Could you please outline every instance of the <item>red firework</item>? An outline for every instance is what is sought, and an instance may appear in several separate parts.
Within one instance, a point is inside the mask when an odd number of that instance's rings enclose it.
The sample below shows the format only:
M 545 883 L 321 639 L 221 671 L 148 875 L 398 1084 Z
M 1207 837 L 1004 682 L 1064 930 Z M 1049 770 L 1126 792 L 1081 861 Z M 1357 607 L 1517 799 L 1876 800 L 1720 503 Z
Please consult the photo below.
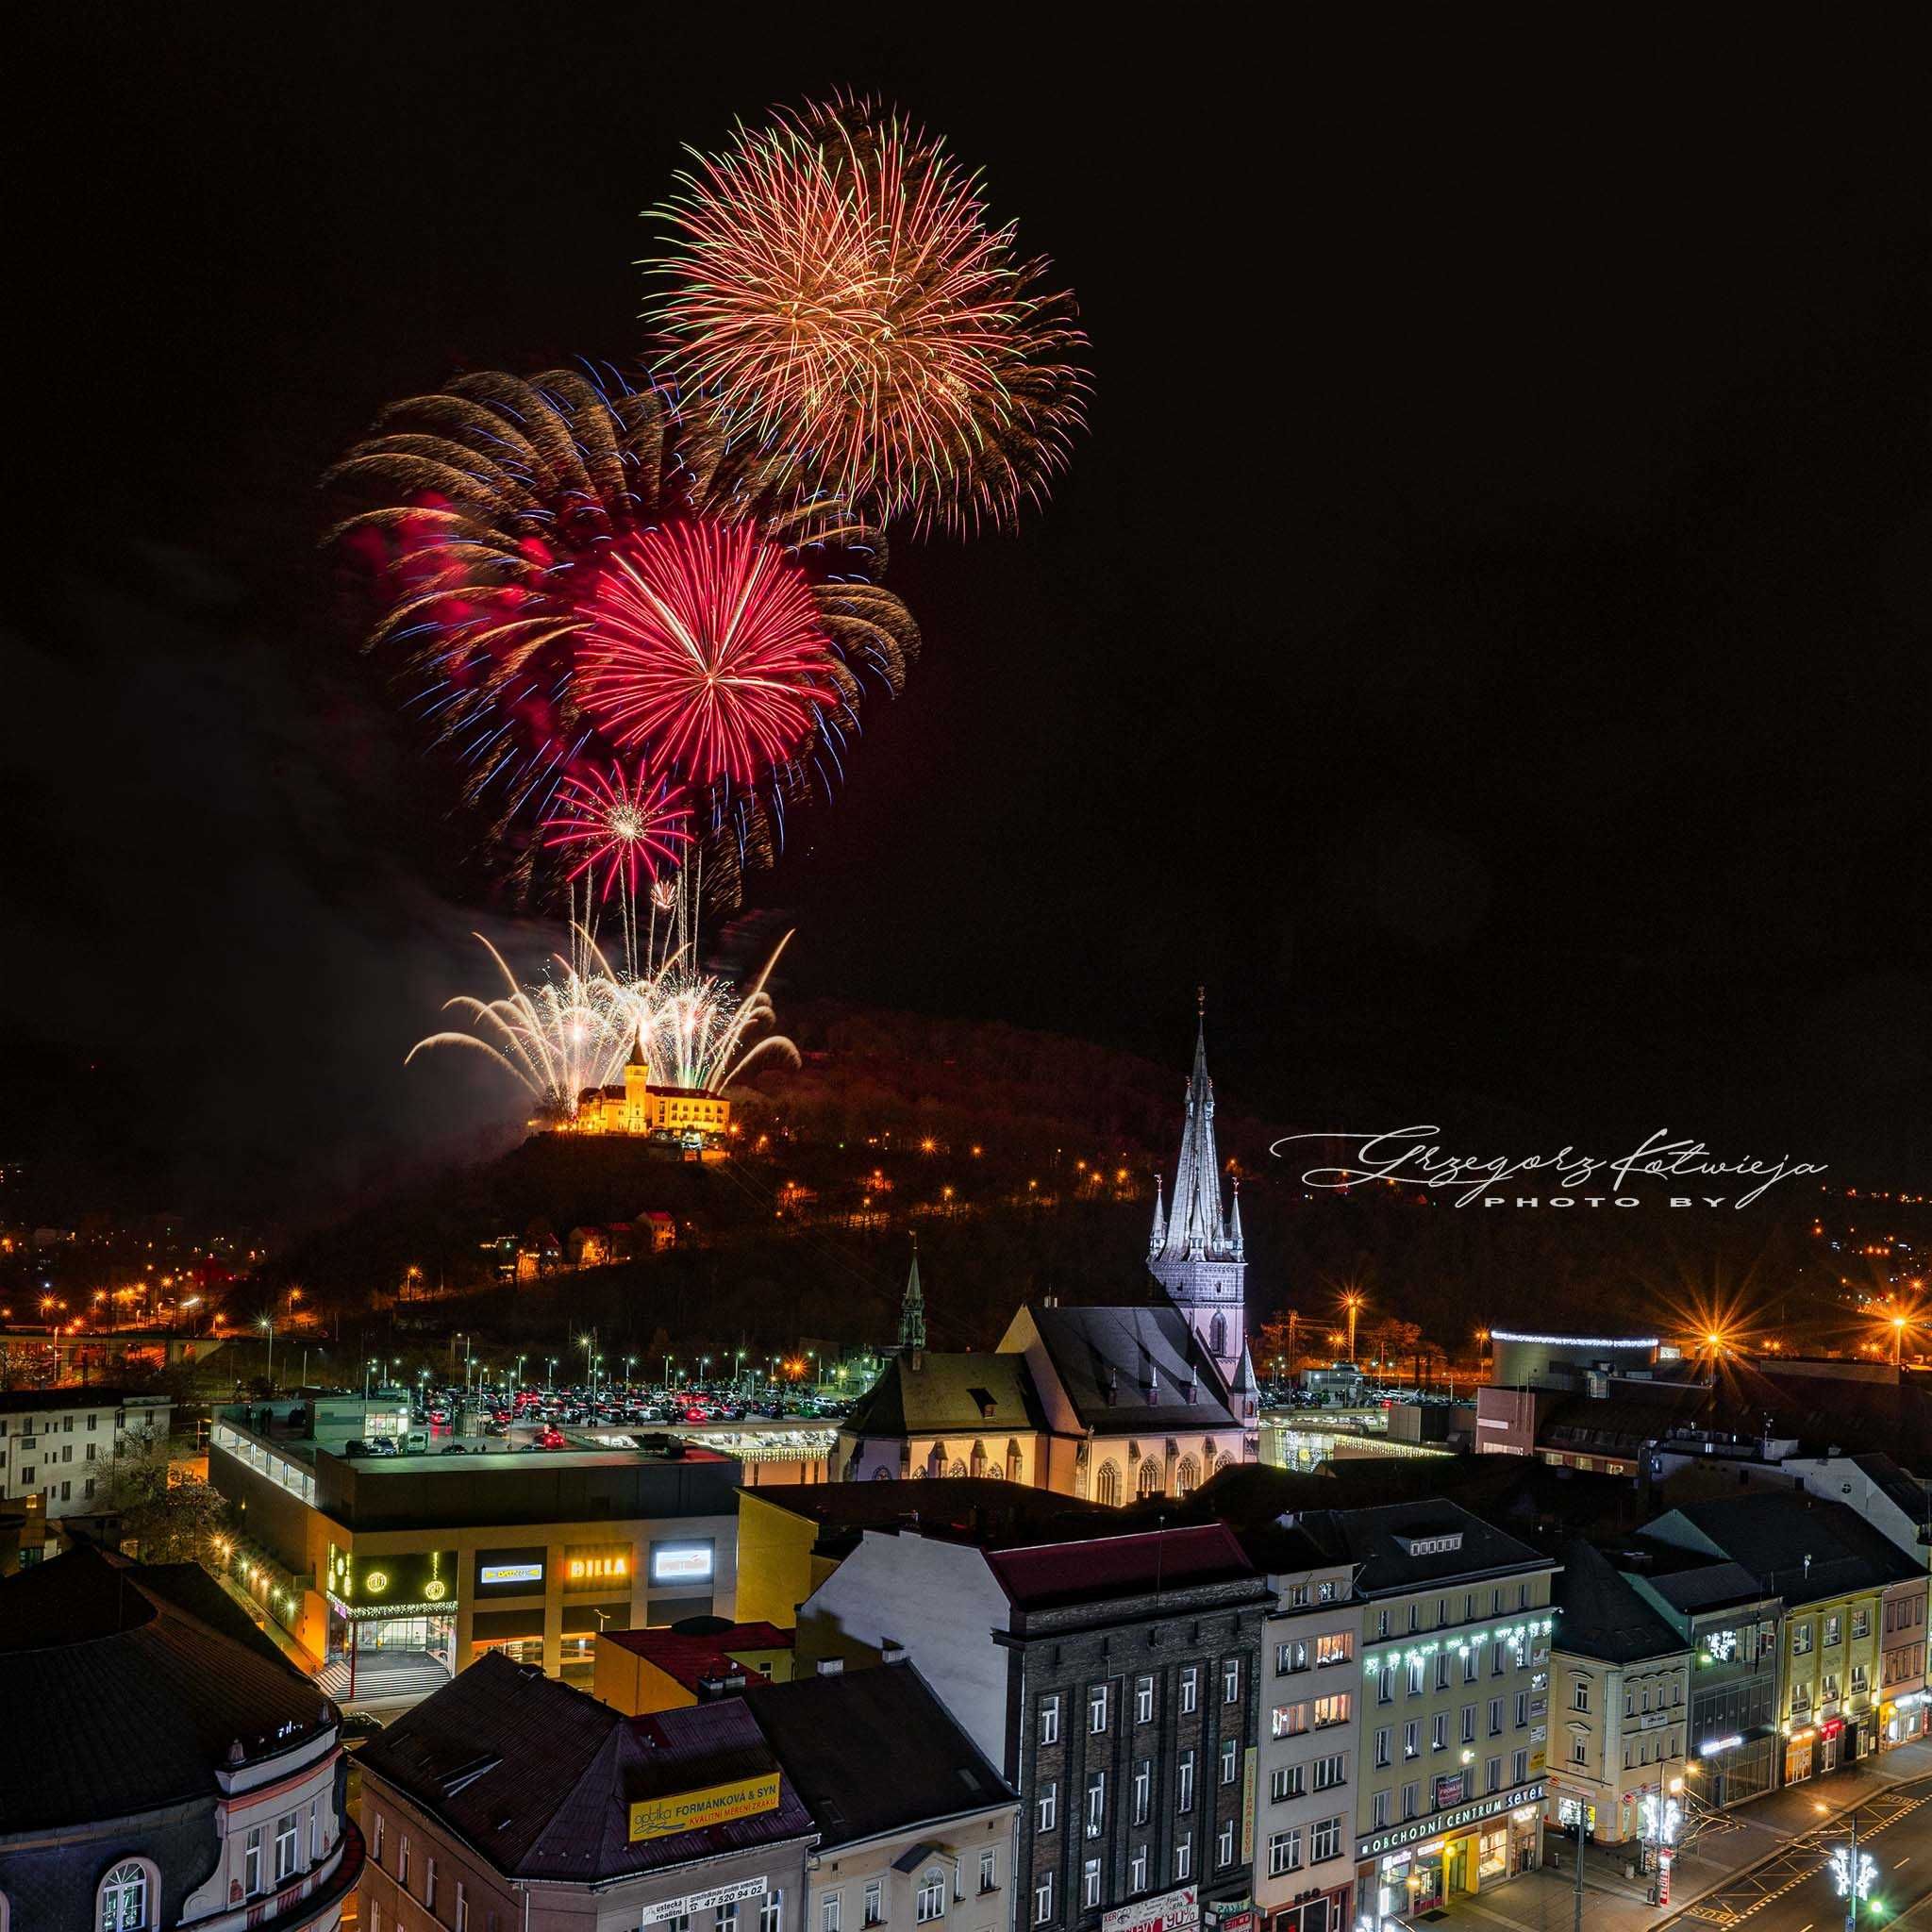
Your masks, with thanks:
M 580 642 L 578 693 L 587 710 L 620 745 L 647 745 L 656 763 L 678 766 L 698 785 L 724 781 L 751 787 L 793 757 L 810 737 L 821 710 L 841 702 L 833 661 L 806 575 L 750 525 L 693 522 L 643 532 L 616 549 L 601 575 L 589 630 Z
M 675 872 L 691 842 L 685 791 L 660 776 L 653 778 L 641 761 L 633 776 L 627 778 L 621 764 L 614 764 L 608 778 L 593 770 L 587 776 L 570 775 L 563 780 L 555 802 L 556 814 L 541 823 L 547 846 L 563 848 L 579 862 L 566 874 L 572 881 L 603 866 L 603 893 L 607 898 L 623 883 L 627 897 L 636 897 L 641 874 L 655 884 L 661 865 Z

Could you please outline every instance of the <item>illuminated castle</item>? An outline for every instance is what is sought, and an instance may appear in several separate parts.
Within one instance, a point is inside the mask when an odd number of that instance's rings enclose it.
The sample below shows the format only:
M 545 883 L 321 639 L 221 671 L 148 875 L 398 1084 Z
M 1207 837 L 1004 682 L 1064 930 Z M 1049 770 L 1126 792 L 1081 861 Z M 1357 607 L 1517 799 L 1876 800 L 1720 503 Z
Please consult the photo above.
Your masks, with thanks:
M 574 1118 L 559 1124 L 559 1131 L 670 1139 L 691 1147 L 721 1141 L 729 1132 L 730 1102 L 720 1094 L 700 1090 L 652 1086 L 647 1058 L 641 1037 L 633 1045 L 621 1084 L 583 1090 Z

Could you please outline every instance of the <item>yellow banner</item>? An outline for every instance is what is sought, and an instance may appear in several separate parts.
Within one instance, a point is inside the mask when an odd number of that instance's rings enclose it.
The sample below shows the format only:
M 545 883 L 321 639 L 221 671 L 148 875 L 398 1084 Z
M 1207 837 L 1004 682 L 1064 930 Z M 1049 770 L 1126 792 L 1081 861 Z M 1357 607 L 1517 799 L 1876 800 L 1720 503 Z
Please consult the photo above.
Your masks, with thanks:
M 758 1777 L 637 1802 L 630 1805 L 628 1837 L 631 1842 L 659 1838 L 774 1810 L 779 1804 L 780 1776 L 775 1771 Z

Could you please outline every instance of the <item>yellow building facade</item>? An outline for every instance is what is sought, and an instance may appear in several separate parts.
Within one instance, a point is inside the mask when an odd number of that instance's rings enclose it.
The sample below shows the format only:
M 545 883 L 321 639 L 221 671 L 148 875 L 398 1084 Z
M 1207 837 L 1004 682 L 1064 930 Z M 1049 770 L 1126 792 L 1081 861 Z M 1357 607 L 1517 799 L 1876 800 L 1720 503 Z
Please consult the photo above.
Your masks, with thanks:
M 641 1050 L 634 1047 L 621 1084 L 585 1090 L 578 1095 L 577 1111 L 562 1130 L 578 1133 L 644 1137 L 655 1136 L 708 1141 L 723 1139 L 729 1131 L 731 1105 L 722 1094 L 696 1090 L 652 1086 Z

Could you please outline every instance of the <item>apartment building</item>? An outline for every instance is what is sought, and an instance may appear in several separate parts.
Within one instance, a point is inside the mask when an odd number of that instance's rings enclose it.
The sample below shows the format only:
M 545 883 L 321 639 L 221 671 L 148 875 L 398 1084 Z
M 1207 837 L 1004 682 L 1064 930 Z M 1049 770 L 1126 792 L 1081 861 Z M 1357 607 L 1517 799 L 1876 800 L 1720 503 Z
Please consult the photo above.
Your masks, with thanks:
M 1539 1864 L 1548 1728 L 1538 1704 L 1548 1694 L 1555 1562 L 1448 1501 L 1432 1500 L 1370 1508 L 1307 1513 L 1300 1524 L 1354 1578 L 1359 1665 L 1353 1688 L 1324 1693 L 1325 1724 L 1358 1724 L 1360 1770 L 1352 1784 L 1357 1916 L 1410 1917 Z
M 1566 1548 L 1556 1588 L 1557 1623 L 1551 1647 L 1550 1757 L 1544 1815 L 1551 1825 L 1602 1843 L 1624 1843 L 1641 1837 L 1643 1798 L 1665 1795 L 1684 1776 L 1691 1657 L 1689 1640 L 1657 1612 L 1602 1554 L 1580 1540 Z
M 174 1397 L 110 1387 L 62 1387 L 47 1390 L 0 1391 L 0 1499 L 9 1502 L 41 1502 L 49 1520 L 80 1519 L 96 1515 L 106 1498 L 108 1478 L 118 1461 L 166 1455 Z

